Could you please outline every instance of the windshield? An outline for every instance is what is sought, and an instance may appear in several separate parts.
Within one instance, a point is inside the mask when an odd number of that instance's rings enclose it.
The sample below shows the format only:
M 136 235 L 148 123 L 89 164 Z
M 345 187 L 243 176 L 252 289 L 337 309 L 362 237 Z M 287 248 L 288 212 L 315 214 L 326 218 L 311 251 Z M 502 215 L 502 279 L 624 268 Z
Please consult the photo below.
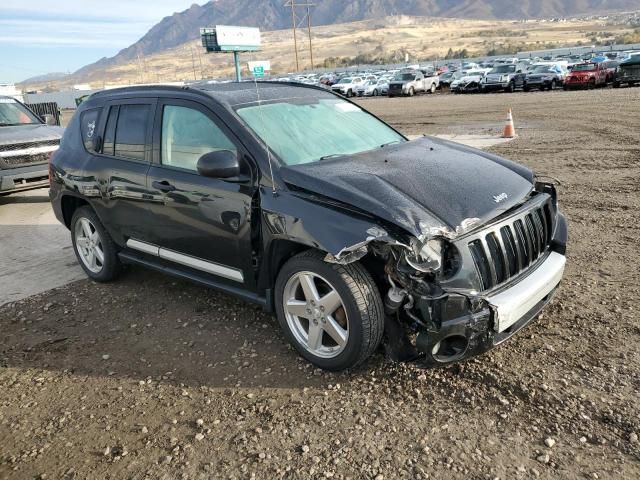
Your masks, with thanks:
M 401 135 L 379 120 L 349 102 L 333 98 L 318 98 L 310 101 L 295 99 L 256 106 L 241 107 L 236 111 L 242 119 L 268 146 L 287 166 L 315 162 L 333 156 L 353 154 L 375 149 L 387 144 L 406 141 Z
M 505 65 L 503 66 L 498 66 L 492 69 L 491 73 L 496 74 L 512 73 L 515 72 L 516 68 L 514 65 Z
M 37 117 L 15 100 L 11 98 L 0 98 L 0 126 L 13 126 L 18 125 L 41 124 Z
M 348 77 L 340 79 L 337 83 L 340 84 L 345 84 L 352 83 L 352 78 Z
M 411 73 L 399 73 L 395 75 L 394 80 L 409 81 L 414 80 L 415 78 L 415 74 Z
M 592 71 L 596 70 L 596 66 L 597 65 L 589 63 L 591 64 L 583 64 L 575 65 L 573 69 L 573 71 Z
M 546 66 L 537 66 L 533 71 L 533 73 L 555 73 L 550 67 Z

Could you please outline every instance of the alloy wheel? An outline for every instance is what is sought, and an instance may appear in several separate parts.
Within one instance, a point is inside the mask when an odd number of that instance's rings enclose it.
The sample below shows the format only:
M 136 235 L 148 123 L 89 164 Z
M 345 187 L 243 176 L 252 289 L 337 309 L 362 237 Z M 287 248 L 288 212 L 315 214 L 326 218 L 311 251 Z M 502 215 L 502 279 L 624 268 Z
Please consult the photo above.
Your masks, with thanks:
M 312 272 L 302 271 L 291 276 L 284 287 L 283 296 L 283 307 L 289 329 L 298 343 L 313 355 L 322 358 L 334 358 L 345 350 L 349 335 L 349 324 L 343 300 L 335 288 L 324 278 Z
M 82 217 L 76 222 L 74 234 L 75 238 L 76 249 L 85 267 L 93 273 L 99 273 L 103 270 L 105 255 L 102 240 L 98 231 L 93 223 L 89 219 Z

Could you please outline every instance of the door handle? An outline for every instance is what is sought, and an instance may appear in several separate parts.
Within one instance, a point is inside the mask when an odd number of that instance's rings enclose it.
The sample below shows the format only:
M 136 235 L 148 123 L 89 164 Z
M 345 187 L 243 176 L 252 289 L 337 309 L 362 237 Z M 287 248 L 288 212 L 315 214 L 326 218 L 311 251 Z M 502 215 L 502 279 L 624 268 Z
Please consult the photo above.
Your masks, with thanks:
M 169 181 L 163 180 L 165 181 L 153 181 L 152 183 L 152 187 L 163 192 L 171 192 L 176 190 L 176 187 L 168 182 Z

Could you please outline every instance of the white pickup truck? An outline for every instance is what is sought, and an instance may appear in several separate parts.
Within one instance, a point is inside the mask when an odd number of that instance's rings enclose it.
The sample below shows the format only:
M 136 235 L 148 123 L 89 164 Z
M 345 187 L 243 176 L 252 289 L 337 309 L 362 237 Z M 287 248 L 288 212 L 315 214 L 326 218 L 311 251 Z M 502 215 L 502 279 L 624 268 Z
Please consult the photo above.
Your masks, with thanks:
M 412 96 L 418 93 L 435 92 L 439 85 L 439 78 L 435 73 L 431 76 L 426 77 L 422 71 L 416 70 L 404 70 L 397 73 L 389 83 L 388 97 L 399 96 Z

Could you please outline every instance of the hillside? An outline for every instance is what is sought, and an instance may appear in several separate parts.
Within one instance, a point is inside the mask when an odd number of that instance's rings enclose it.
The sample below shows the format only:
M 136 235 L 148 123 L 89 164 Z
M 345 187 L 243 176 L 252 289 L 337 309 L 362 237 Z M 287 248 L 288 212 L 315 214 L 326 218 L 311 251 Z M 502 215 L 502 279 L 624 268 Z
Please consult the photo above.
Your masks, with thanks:
M 312 12 L 313 25 L 329 25 L 373 19 L 379 19 L 393 15 L 405 15 L 473 19 L 515 19 L 565 17 L 608 11 L 637 9 L 639 0 L 426 0 L 316 0 Z M 284 6 L 284 0 L 214 0 L 201 6 L 196 4 L 184 11 L 165 18 L 153 27 L 138 41 L 111 58 L 105 58 L 80 70 L 79 75 L 92 70 L 133 60 L 140 56 L 154 54 L 198 38 L 200 27 L 218 24 L 257 26 L 264 31 L 291 28 L 291 10 Z
M 406 53 L 413 62 L 429 58 L 443 58 L 449 51 L 458 52 L 466 49 L 469 55 L 483 55 L 492 50 L 500 54 L 521 50 L 533 50 L 553 46 L 591 44 L 596 31 L 603 40 L 628 34 L 632 29 L 621 20 L 617 25 L 614 21 L 572 19 L 565 22 L 532 21 L 528 22 L 463 20 L 422 17 L 394 16 L 383 19 L 315 27 L 313 31 L 314 55 L 315 66 L 336 67 L 347 63 L 390 62 L 402 62 Z M 72 75 L 61 81 L 21 86 L 25 88 L 64 88 L 77 83 L 91 83 L 96 89 L 108 85 L 174 81 L 231 76 L 233 71 L 232 54 L 205 54 L 198 40 L 193 40 L 152 55 L 143 55 L 133 60 L 99 67 Z M 263 51 L 253 54 L 242 54 L 243 65 L 246 69 L 246 61 L 256 59 L 271 59 L 274 74 L 284 74 L 295 70 L 292 30 L 278 30 L 263 33 Z M 300 64 L 303 69 L 311 67 L 306 42 L 300 46 Z

